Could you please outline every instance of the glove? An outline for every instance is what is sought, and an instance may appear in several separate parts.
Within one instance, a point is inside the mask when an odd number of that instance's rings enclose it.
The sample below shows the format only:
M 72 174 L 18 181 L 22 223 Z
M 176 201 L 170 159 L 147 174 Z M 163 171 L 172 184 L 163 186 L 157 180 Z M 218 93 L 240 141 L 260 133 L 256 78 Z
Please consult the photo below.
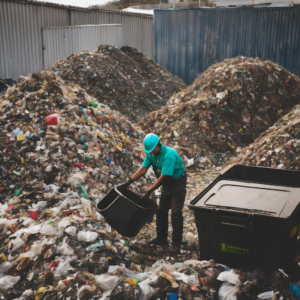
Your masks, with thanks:
M 143 193 L 139 194 L 139 199 L 140 201 L 144 201 L 144 200 L 148 199 L 152 192 L 152 191 L 149 190 Z
M 132 185 L 133 181 L 130 177 L 130 179 L 123 183 L 117 186 L 117 189 L 121 192 L 130 186 L 131 183 Z

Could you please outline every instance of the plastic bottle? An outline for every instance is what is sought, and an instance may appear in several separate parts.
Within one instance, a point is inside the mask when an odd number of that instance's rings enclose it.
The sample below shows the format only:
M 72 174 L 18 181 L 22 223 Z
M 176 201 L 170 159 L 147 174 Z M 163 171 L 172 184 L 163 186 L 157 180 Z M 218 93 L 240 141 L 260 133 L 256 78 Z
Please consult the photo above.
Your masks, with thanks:
M 82 186 L 83 185 L 78 185 L 79 189 L 80 187 L 81 192 L 81 196 L 88 200 L 90 200 L 90 199 L 86 191 Z
M 96 108 L 97 108 L 98 104 L 94 103 L 91 101 L 90 100 L 89 104 L 95 107 Z

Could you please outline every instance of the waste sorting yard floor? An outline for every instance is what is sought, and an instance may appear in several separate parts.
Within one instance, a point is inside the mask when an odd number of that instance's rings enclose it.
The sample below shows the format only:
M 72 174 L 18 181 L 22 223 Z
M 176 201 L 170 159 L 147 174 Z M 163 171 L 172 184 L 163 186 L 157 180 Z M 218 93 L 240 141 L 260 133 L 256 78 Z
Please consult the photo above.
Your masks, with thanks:
M 145 133 L 131 122 L 136 120 L 145 112 L 158 108 L 173 92 L 176 84 L 179 91 L 185 87 L 181 81 L 173 77 L 164 69 L 148 61 L 135 50 L 128 47 L 121 49 L 101 45 L 94 53 L 82 52 L 59 62 L 47 71 L 31 74 L 0 96 L 0 152 L 0 299 L 39 300 L 72 299 L 131 300 L 177 299 L 188 300 L 219 300 L 294 299 L 300 286 L 299 249 L 295 258 L 295 265 L 288 273 L 289 277 L 277 269 L 267 275 L 259 269 L 251 270 L 234 270 L 213 261 L 199 261 L 198 239 L 194 215 L 186 205 L 227 168 L 222 158 L 219 162 L 222 167 L 214 166 L 213 151 L 206 148 L 195 157 L 200 144 L 194 147 L 179 138 L 174 140 L 187 165 L 188 178 L 186 204 L 183 211 L 184 219 L 183 245 L 180 254 L 175 255 L 167 248 L 147 246 L 147 242 L 156 237 L 155 219 L 149 221 L 135 237 L 130 239 L 122 236 L 107 224 L 96 208 L 96 203 L 116 184 L 128 179 L 137 169 L 144 158 L 142 141 Z M 240 154 L 245 163 L 253 164 L 252 155 L 257 149 L 261 163 L 273 166 L 280 164 L 297 169 L 298 107 L 277 121 L 278 117 L 288 111 L 296 100 L 298 79 L 273 63 L 244 58 L 237 58 L 213 67 L 210 71 L 237 81 L 240 87 L 237 91 L 245 93 L 244 84 L 256 88 L 250 79 L 255 69 L 261 77 L 268 76 L 266 84 L 275 85 L 279 94 L 258 94 L 267 98 L 262 110 L 254 100 L 252 108 L 242 112 L 243 126 L 252 131 L 258 123 L 262 127 L 250 135 L 252 140 L 276 120 L 277 124 L 267 132 L 269 138 L 260 145 L 260 138 Z M 222 124 L 227 131 L 219 141 L 220 149 L 227 151 L 228 142 L 236 148 L 246 144 L 236 130 L 240 124 L 230 112 L 234 107 L 219 98 L 221 111 L 217 110 L 208 119 L 203 132 L 209 132 L 211 127 L 209 121 L 218 114 L 224 112 Z M 144 178 L 131 185 L 131 189 L 137 193 L 146 190 L 154 181 L 153 173 L 149 172 Z M 212 93 L 200 104 L 207 106 L 206 112 L 219 102 Z M 191 100 L 179 95 L 186 95 L 184 91 L 170 99 L 179 105 L 187 105 Z M 114 80 L 123 79 L 117 83 L 115 104 L 109 94 Z M 140 110 L 124 103 L 124 98 L 138 106 L 139 101 L 146 103 Z M 134 61 L 127 69 L 121 59 L 125 54 Z M 145 92 L 148 103 L 141 98 L 133 96 Z M 168 92 L 155 98 L 149 96 L 164 90 Z M 279 92 L 290 96 L 291 102 L 286 102 Z M 232 99 L 238 99 L 234 91 L 227 90 Z M 174 122 L 172 131 L 181 132 Z M 219 94 L 223 86 L 214 87 Z M 270 158 L 265 152 L 273 149 Z M 131 100 L 120 96 L 130 94 Z M 163 76 L 157 82 L 158 72 Z M 285 159 L 295 161 L 289 165 Z M 279 140 L 272 137 L 279 134 Z M 191 96 L 196 91 L 192 87 Z M 265 145 L 273 145 L 269 150 Z

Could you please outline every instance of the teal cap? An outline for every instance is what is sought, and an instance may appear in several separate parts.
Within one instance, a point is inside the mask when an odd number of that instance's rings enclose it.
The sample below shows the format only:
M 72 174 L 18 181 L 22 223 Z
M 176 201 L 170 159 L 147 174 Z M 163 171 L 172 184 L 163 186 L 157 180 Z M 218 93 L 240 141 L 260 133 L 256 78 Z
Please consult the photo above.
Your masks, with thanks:
M 157 145 L 159 141 L 159 137 L 156 135 L 152 133 L 149 134 L 148 133 L 144 139 L 144 149 L 145 153 L 149 153 L 153 151 Z

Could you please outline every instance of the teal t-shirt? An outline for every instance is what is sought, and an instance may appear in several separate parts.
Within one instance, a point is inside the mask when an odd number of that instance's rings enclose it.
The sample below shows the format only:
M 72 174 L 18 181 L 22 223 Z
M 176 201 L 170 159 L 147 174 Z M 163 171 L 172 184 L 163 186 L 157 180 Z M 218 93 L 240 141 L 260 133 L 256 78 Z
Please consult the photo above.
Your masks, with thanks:
M 170 176 L 175 179 L 179 178 L 180 177 L 185 173 L 185 169 L 181 158 L 175 149 L 170 148 L 164 145 L 161 145 L 161 149 L 160 153 L 156 156 L 154 155 L 150 155 L 150 153 L 147 153 L 142 166 L 146 168 L 153 166 L 157 168 L 157 173 L 161 174 L 162 175 Z

